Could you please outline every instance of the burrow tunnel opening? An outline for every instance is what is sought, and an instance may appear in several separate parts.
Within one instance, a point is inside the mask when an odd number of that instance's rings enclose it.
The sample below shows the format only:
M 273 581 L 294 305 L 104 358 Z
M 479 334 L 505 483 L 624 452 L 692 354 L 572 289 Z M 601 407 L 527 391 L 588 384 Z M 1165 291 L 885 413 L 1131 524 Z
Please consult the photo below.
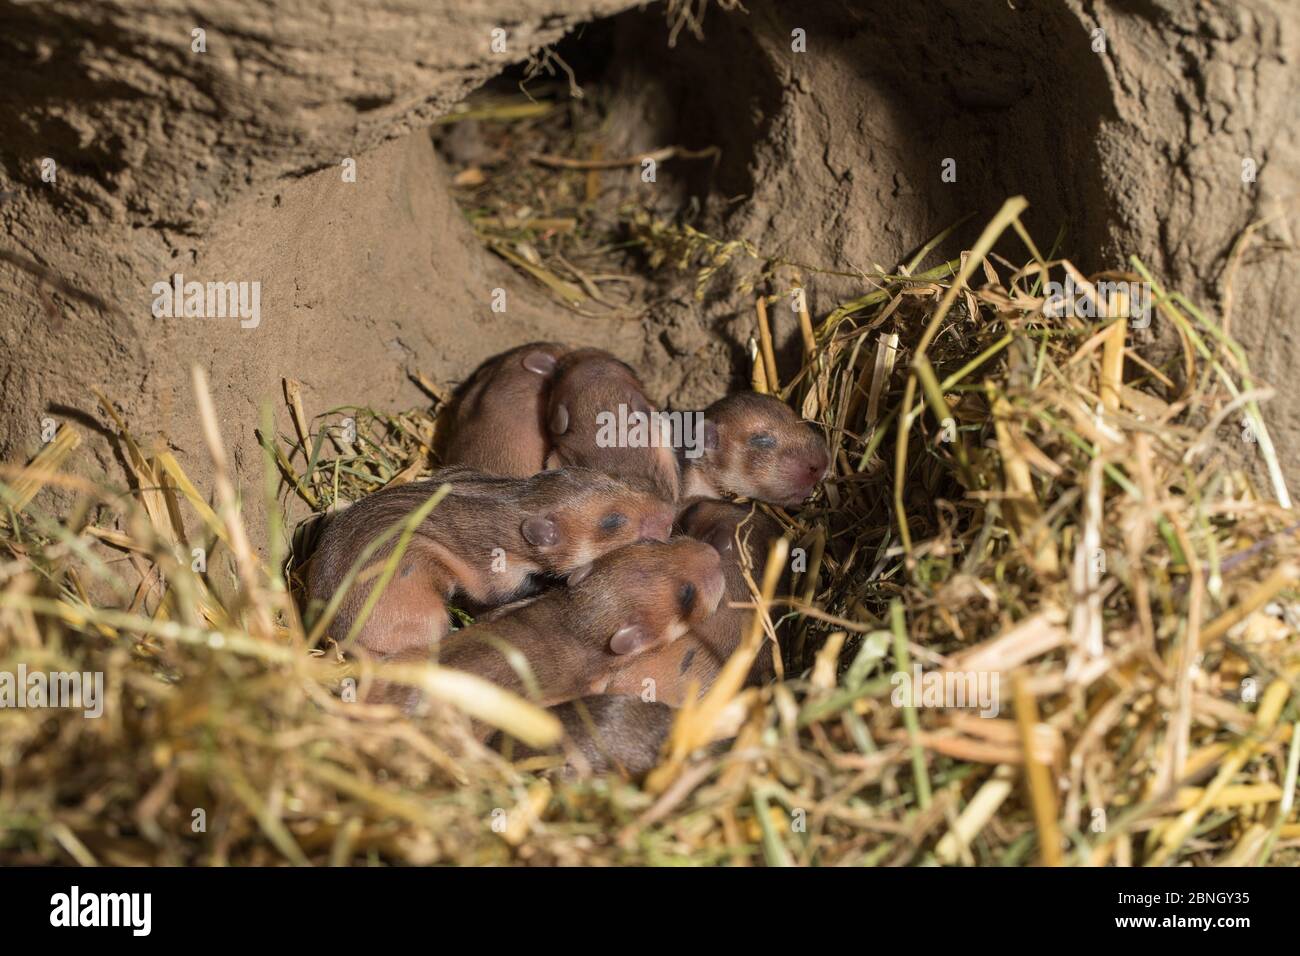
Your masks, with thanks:
M 1111 114 L 1102 67 L 1079 23 L 1053 8 L 1010 11 L 1004 5 L 953 1 L 920 5 L 866 4 L 751 5 L 747 12 L 710 10 L 701 37 L 683 29 L 673 42 L 660 4 L 588 23 L 553 47 L 489 80 L 432 129 L 434 141 L 453 179 L 455 198 L 480 238 L 562 305 L 600 314 L 640 315 L 647 324 L 647 361 L 662 398 L 688 404 L 705 401 L 748 379 L 753 294 L 796 282 L 804 286 L 815 316 L 870 289 L 875 273 L 891 271 L 948 229 L 918 268 L 937 265 L 967 249 L 1007 197 L 1023 194 L 1031 204 L 1024 221 L 1043 253 L 1069 257 L 1086 271 L 1106 263 L 1105 228 L 1115 200 L 1103 189 L 1095 131 Z M 796 373 L 801 359 L 798 325 L 789 310 L 774 310 L 773 329 L 783 374 Z M 1028 253 L 1010 234 L 996 248 L 1009 262 L 1024 263 Z M 710 355 L 702 368 L 685 372 L 670 367 L 703 350 Z

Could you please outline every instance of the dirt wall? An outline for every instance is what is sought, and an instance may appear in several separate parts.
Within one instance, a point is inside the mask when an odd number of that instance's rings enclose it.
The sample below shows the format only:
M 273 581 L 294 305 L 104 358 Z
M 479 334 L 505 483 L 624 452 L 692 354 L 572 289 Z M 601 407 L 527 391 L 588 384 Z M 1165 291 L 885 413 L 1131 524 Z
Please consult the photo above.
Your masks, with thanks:
M 707 224 L 719 234 L 748 239 L 767 255 L 847 271 L 892 267 L 966 213 L 975 214 L 943 251 L 952 254 L 968 246 L 1008 195 L 1024 194 L 1032 204 L 1025 221 L 1045 253 L 1054 248 L 1087 271 L 1127 268 L 1136 253 L 1156 275 L 1221 315 L 1246 343 L 1258 375 L 1281 386 L 1298 356 L 1286 304 L 1300 293 L 1300 261 L 1294 241 L 1300 218 L 1300 122 L 1300 8 L 1282 3 L 868 3 L 851 4 L 750 4 L 750 15 L 711 19 L 703 43 L 686 37 L 675 50 L 644 51 L 644 23 L 629 21 L 619 35 L 622 94 L 628 105 L 619 127 L 630 150 L 679 141 L 696 148 L 719 141 L 725 157 L 707 191 Z M 1300 478 L 1300 399 L 1280 388 L 1270 413 L 1290 475 Z M 705 309 L 700 325 L 727 329 L 733 346 L 751 333 L 747 304 L 724 302 Z M 815 312 L 861 293 L 859 280 L 806 273 Z M 788 310 L 775 310 L 788 344 L 798 335 Z M 1234 268 L 1234 247 L 1254 222 L 1257 227 Z M 1154 345 L 1172 336 L 1157 316 Z M 1024 259 L 1023 245 L 1004 244 L 1014 262 Z M 792 51 L 798 29 L 805 33 L 806 53 Z

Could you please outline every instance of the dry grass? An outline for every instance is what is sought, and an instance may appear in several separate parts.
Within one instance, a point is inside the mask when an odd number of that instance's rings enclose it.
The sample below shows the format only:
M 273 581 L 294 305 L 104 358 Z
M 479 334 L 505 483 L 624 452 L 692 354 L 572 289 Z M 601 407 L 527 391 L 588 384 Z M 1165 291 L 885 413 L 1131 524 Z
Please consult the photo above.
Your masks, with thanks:
M 789 306 L 792 269 L 765 261 L 767 301 L 755 306 L 755 380 L 825 426 L 836 454 L 835 474 L 813 506 L 785 520 L 792 552 L 806 568 L 786 596 L 771 578 L 753 583 L 760 614 L 714 691 L 680 718 L 660 768 L 642 785 L 616 778 L 553 780 L 481 748 L 468 732 L 467 712 L 539 741 L 554 735 L 554 724 L 530 705 L 432 666 L 409 669 L 435 706 L 413 721 L 355 700 L 375 673 L 313 646 L 291 598 L 279 518 L 290 495 L 315 509 L 429 472 L 440 385 L 426 382 L 434 408 L 397 414 L 338 408 L 309 419 L 293 382 L 285 383 L 295 431 L 278 436 L 263 424 L 267 485 L 273 519 L 268 556 L 252 552 L 223 469 L 219 423 L 205 423 L 218 481 L 196 489 L 172 457 L 146 453 L 116 421 L 130 486 L 80 481 L 61 470 L 79 444 L 72 425 L 29 465 L 4 471 L 0 572 L 0 670 L 103 671 L 107 701 L 98 721 L 71 710 L 0 710 L 0 859 L 12 863 L 244 863 L 1031 864 L 1295 863 L 1300 831 L 1293 800 L 1297 769 L 1297 539 L 1258 403 L 1266 395 L 1237 347 L 1191 304 L 1157 287 L 1155 321 L 1175 330 L 1183 351 L 1169 369 L 1145 364 L 1123 320 L 1044 317 L 1042 283 L 1074 269 L 1042 258 L 1021 230 L 1013 200 L 968 255 L 922 272 L 923 256 L 871 281 L 862 299 L 802 320 L 806 364 L 791 382 L 777 381 L 765 308 Z M 894 704 L 892 675 L 912 668 L 998 676 L 999 712 Z M 761 254 L 633 212 L 622 226 L 655 261 L 717 276 L 718 256 Z M 740 689 L 746 662 L 781 621 L 784 680 L 763 689 Z M 994 241 L 1020 234 L 1025 265 L 993 255 Z M 60 517 L 45 511 L 43 487 L 62 491 Z M 1253 455 L 1271 479 L 1260 486 L 1245 463 Z M 722 734 L 735 739 L 721 754 L 700 745 Z M 206 548 L 207 571 L 194 571 L 193 548 Z M 508 222 L 512 242 L 537 230 Z

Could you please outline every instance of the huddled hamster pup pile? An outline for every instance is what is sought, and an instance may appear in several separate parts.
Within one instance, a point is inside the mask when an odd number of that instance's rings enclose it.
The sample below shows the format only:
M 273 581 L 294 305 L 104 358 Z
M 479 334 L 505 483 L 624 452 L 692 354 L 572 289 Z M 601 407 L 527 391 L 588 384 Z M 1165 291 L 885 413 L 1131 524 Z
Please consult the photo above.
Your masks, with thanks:
M 508 645 L 526 659 L 545 706 L 553 707 L 591 764 L 640 771 L 651 766 L 672 714 L 691 691 L 704 692 L 740 641 L 747 612 L 728 605 L 749 600 L 739 547 L 758 571 L 781 528 L 762 512 L 722 499 L 745 498 L 795 508 L 811 496 L 830 468 L 830 454 L 821 436 L 777 398 L 751 392 L 732 394 L 692 417 L 673 443 L 667 431 L 644 428 L 664 421 L 631 368 L 602 350 L 535 342 L 485 362 L 462 388 L 449 412 L 440 470 L 427 480 L 379 490 L 330 518 L 307 569 L 307 597 L 317 608 L 329 604 L 366 548 L 372 552 L 339 603 L 328 634 L 341 643 L 354 632 L 355 650 L 389 660 L 436 660 L 443 666 L 468 671 L 523 694 L 524 683 L 505 652 Z M 419 508 L 444 483 L 451 491 L 420 524 L 373 606 L 369 596 L 396 544 L 396 535 L 375 548 L 375 542 Z M 475 624 L 452 632 L 448 604 L 475 614 Z M 419 696 L 404 688 L 383 687 L 383 698 L 413 706 Z M 763 652 L 749 678 L 758 683 L 772 674 L 770 651 Z

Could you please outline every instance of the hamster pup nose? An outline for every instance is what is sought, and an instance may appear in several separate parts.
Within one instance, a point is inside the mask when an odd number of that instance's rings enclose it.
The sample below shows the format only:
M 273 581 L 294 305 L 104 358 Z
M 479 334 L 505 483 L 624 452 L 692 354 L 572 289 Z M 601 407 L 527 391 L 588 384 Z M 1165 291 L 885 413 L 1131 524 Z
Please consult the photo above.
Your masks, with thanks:
M 664 508 L 647 515 L 642 519 L 640 532 L 643 539 L 665 542 L 669 540 L 674 518 L 673 509 L 666 505 Z
M 830 468 L 830 460 L 829 455 L 824 452 L 818 452 L 807 462 L 807 469 L 809 476 L 818 482 L 825 478 Z

